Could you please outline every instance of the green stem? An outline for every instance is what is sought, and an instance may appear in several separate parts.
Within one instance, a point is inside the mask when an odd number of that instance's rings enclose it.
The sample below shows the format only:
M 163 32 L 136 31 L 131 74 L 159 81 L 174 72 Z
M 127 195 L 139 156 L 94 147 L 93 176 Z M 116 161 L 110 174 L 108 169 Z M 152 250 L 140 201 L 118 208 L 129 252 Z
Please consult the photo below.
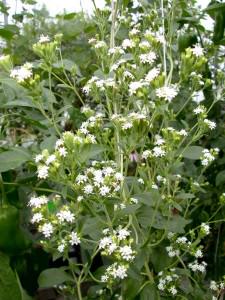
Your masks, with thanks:
M 6 201 L 6 195 L 4 187 L 3 178 L 2 180 L 2 175 L 0 172 L 0 189 L 2 194 L 1 201 L 1 206 L 3 206 L 3 205 Z

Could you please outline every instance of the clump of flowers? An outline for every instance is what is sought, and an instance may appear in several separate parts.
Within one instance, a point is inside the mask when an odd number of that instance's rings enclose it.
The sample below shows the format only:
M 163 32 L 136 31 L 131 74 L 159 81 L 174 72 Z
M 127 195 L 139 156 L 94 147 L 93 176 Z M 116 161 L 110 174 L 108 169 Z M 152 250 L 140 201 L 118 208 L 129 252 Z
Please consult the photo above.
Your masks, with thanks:
M 105 274 L 101 278 L 102 282 L 106 282 L 111 285 L 115 279 L 119 279 L 119 280 L 123 279 L 127 276 L 127 272 L 130 263 L 134 260 L 136 252 L 132 249 L 133 240 L 130 236 L 130 232 L 125 228 L 120 227 L 111 233 L 109 228 L 103 230 L 104 237 L 100 240 L 99 245 L 100 250 L 102 255 L 108 256 L 112 258 L 115 262 L 107 268 Z
M 54 253 L 57 251 L 60 254 L 64 255 L 69 251 L 72 246 L 80 244 L 80 234 L 77 233 L 76 222 L 76 215 L 77 213 L 72 205 L 67 204 L 63 204 L 62 199 L 58 196 L 48 198 L 44 195 L 40 196 L 35 195 L 30 198 L 28 205 L 31 207 L 33 215 L 31 222 L 37 226 L 38 232 L 40 232 L 44 239 L 41 240 L 42 245 L 48 250 Z
M 167 271 L 162 271 L 158 273 L 159 281 L 157 286 L 160 291 L 164 294 L 167 294 L 172 296 L 176 296 L 178 292 L 179 278 L 179 276 L 174 272 L 177 270 L 173 269 L 171 269 Z
M 218 148 L 214 148 L 209 150 L 208 149 L 204 149 L 202 152 L 202 157 L 200 158 L 201 160 L 201 164 L 206 167 L 210 165 L 209 164 L 213 162 L 216 158 L 218 156 L 219 150 Z
M 78 174 L 75 180 L 75 187 L 84 198 L 90 197 L 92 195 L 98 195 L 103 198 L 111 198 L 116 196 L 120 190 L 123 180 L 123 175 L 119 172 L 116 171 L 116 163 L 108 161 L 104 162 L 92 161 L 91 167 L 87 168 L 83 173 Z
M 14 78 L 20 84 L 25 82 L 32 78 L 33 74 L 32 71 L 32 67 L 33 67 L 31 63 L 25 63 L 24 65 L 18 68 L 11 70 L 10 77 Z
M 212 295 L 212 300 L 215 300 L 220 299 L 221 296 L 223 296 L 225 288 L 225 276 L 223 276 L 223 280 L 221 281 L 215 282 L 217 281 L 212 280 L 210 283 L 210 290 L 212 291 L 213 297 Z

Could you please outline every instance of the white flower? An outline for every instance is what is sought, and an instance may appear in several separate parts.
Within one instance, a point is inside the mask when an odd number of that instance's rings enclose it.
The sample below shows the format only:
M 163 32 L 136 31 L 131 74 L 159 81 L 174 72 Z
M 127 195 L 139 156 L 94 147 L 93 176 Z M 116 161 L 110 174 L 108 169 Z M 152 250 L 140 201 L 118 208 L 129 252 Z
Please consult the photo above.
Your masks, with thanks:
M 56 151 L 59 147 L 63 146 L 64 143 L 62 139 L 58 139 L 56 142 L 55 147 Z
M 198 261 L 196 259 L 193 263 L 189 263 L 188 266 L 193 272 L 200 271 L 198 272 L 204 273 L 206 270 L 206 265 L 207 265 L 204 261 L 200 263 L 196 262 Z
M 156 89 L 156 96 L 159 98 L 163 98 L 167 101 L 171 102 L 177 95 L 178 93 L 178 88 L 174 85 L 170 85 L 172 86 L 166 86 Z
M 28 79 L 32 77 L 32 71 L 30 67 L 30 65 L 26 64 L 28 65 L 24 64 L 26 65 L 19 67 L 21 68 L 15 69 L 13 69 L 10 74 L 10 77 L 15 78 L 18 83 L 22 83 L 27 79 Z
M 63 243 L 59 245 L 57 249 L 60 253 L 63 253 L 65 248 L 65 244 Z
M 133 126 L 134 125 L 130 122 L 125 122 L 122 126 L 122 130 L 126 130 L 132 128 Z
M 106 47 L 107 46 L 105 42 L 103 41 L 98 41 L 95 45 L 94 47 L 97 49 Z
M 129 39 L 125 39 L 124 41 L 123 39 L 122 46 L 124 49 L 130 48 L 133 48 L 135 45 L 133 41 Z
M 158 189 L 158 186 L 156 184 L 152 184 L 151 188 L 152 186 L 152 189 Z
M 187 136 L 188 134 L 186 130 L 183 129 L 179 131 L 178 134 L 182 136 Z
M 207 119 L 204 119 L 204 123 L 212 130 L 216 128 L 216 123 Z
M 199 249 L 195 252 L 194 256 L 197 258 L 202 258 L 203 256 L 203 254 L 201 250 Z
M 215 281 L 211 281 L 210 284 L 210 289 L 214 291 L 217 291 L 218 289 L 217 283 Z
M 208 235 L 210 232 L 210 226 L 208 224 L 202 223 L 201 226 L 201 231 L 206 235 Z
M 112 275 L 114 278 L 125 279 L 123 278 L 127 277 L 127 268 L 125 266 L 121 265 L 122 266 L 119 266 L 113 270 Z
M 78 184 L 85 183 L 87 180 L 88 179 L 86 175 L 82 175 L 80 173 L 76 178 L 77 185 Z
M 123 181 L 124 177 L 123 174 L 122 174 L 118 172 L 116 173 L 115 174 L 115 179 L 118 181 Z
M 60 147 L 58 150 L 58 151 L 60 155 L 60 156 L 65 157 L 67 154 L 67 149 L 66 151 L 65 147 Z
M 172 246 L 168 246 L 167 248 L 166 246 L 166 251 L 168 252 L 168 256 L 170 257 L 174 257 L 179 255 L 180 253 L 180 251 L 179 250 L 175 250 Z
M 153 69 L 149 71 L 145 78 L 146 81 L 149 82 L 153 81 L 159 74 L 160 73 L 160 69 L 158 68 L 153 68 Z
M 40 213 L 35 213 L 32 218 L 31 221 L 31 223 L 38 223 L 43 219 L 43 215 Z
M 141 178 L 140 177 L 137 181 L 141 184 L 143 185 L 144 184 L 144 180 Z
M 85 186 L 84 189 L 83 188 L 85 194 L 91 194 L 93 191 L 93 186 L 89 184 Z
M 96 143 L 96 139 L 94 135 L 88 134 L 87 137 L 88 142 L 94 144 Z
M 165 284 L 164 284 L 161 282 L 159 282 L 158 287 L 158 289 L 162 291 L 165 290 Z
M 144 152 L 143 150 L 142 157 L 142 158 L 146 160 L 147 158 L 151 157 L 151 151 L 149 150 L 145 150 Z
M 69 241 L 72 246 L 75 245 L 81 244 L 80 243 L 80 238 L 79 238 L 77 233 L 75 232 L 71 232 L 70 240 Z
M 146 41 L 142 41 L 139 45 L 140 48 L 150 48 L 150 43 L 149 42 L 145 40 Z
M 141 54 L 139 57 L 141 62 L 145 64 L 146 63 L 151 64 L 155 61 L 157 57 L 155 53 L 156 52 L 152 52 L 152 51 L 146 54 Z
M 126 78 L 134 79 L 134 78 L 133 74 L 128 71 L 124 71 L 123 76 Z
M 109 278 L 108 275 L 102 275 L 101 278 L 102 283 L 103 282 L 107 282 Z
M 202 90 L 195 92 L 192 96 L 194 102 L 199 103 L 205 100 L 204 95 Z
M 36 163 L 41 162 L 39 161 L 43 160 L 43 158 L 44 158 L 42 154 L 38 154 L 37 156 L 36 154 L 35 161 Z
M 111 54 L 124 54 L 125 53 L 123 49 L 122 48 L 117 46 L 118 47 L 110 48 L 108 51 L 108 53 Z
M 100 195 L 104 196 L 108 194 L 110 192 L 110 188 L 107 186 L 103 186 L 99 189 Z
M 122 240 L 126 239 L 130 234 L 130 233 L 127 229 L 123 228 L 125 229 L 119 229 L 117 232 L 118 239 L 121 241 Z
M 102 171 L 100 170 L 96 170 L 93 172 L 95 184 L 97 186 L 99 186 L 99 184 L 103 183 L 104 179 L 103 180 Z
M 110 256 L 117 248 L 117 245 L 115 243 L 111 243 L 108 247 L 108 252 Z
M 28 205 L 32 207 L 39 208 L 43 205 L 48 203 L 48 198 L 45 196 L 41 196 L 39 197 L 31 197 L 30 201 L 29 201 Z
M 114 173 L 114 171 L 112 167 L 107 167 L 103 169 L 103 173 L 107 176 L 108 176 Z
M 108 247 L 112 242 L 112 238 L 110 237 L 105 237 L 101 239 L 99 243 L 99 248 L 101 249 L 105 249 L 107 245 Z
M 49 167 L 44 165 L 43 166 L 39 166 L 38 169 L 38 178 L 42 179 L 46 179 L 48 177 L 48 173 Z
M 194 112 L 196 115 L 204 113 L 206 111 L 204 106 L 200 105 L 202 106 L 198 106 L 198 107 L 194 109 Z
M 140 81 L 134 81 L 136 82 L 131 82 L 129 85 L 129 94 L 132 95 L 136 94 L 136 92 L 139 88 L 143 87 L 144 83 Z
M 40 231 L 43 233 L 46 238 L 49 238 L 53 232 L 53 227 L 51 223 L 44 223 L 46 224 L 42 224 L 44 225 L 42 226 Z
M 169 292 L 173 295 L 176 295 L 177 293 L 177 288 L 176 290 L 175 286 L 173 286 L 169 288 Z
M 155 157 L 161 157 L 165 156 L 165 152 L 166 154 L 165 149 L 164 151 L 161 147 L 157 146 L 153 148 L 152 151 L 152 155 Z
M 155 137 L 156 141 L 155 140 L 155 145 L 160 146 L 164 144 L 165 142 L 165 141 L 160 135 L 156 135 Z
M 167 282 L 172 282 L 173 280 L 172 276 L 168 275 L 165 277 L 165 278 Z
M 46 165 L 48 165 L 55 161 L 56 158 L 57 157 L 53 154 L 49 156 L 46 161 Z
M 102 232 L 105 236 L 106 235 L 109 233 L 110 229 L 108 228 L 106 228 L 102 230 Z
M 78 202 L 81 202 L 83 200 L 83 196 L 78 196 L 77 199 Z
M 60 223 L 64 222 L 65 221 L 69 223 L 72 223 L 73 222 L 75 218 L 74 214 L 73 214 L 68 210 L 65 210 L 61 211 L 55 215 L 58 217 Z
M 177 243 L 180 244 L 186 244 L 188 240 L 185 236 L 181 237 L 178 237 L 176 240 Z
M 38 43 L 42 43 L 41 44 L 50 42 L 50 39 L 48 35 L 44 36 L 46 35 L 41 34 L 39 39 Z
M 122 248 L 121 246 L 119 251 L 123 259 L 127 260 L 128 261 L 132 260 L 134 258 L 133 253 L 133 252 L 130 246 L 123 246 Z
M 197 57 L 203 56 L 204 54 L 204 50 L 201 46 L 197 45 L 195 45 L 194 48 L 191 48 L 192 53 Z

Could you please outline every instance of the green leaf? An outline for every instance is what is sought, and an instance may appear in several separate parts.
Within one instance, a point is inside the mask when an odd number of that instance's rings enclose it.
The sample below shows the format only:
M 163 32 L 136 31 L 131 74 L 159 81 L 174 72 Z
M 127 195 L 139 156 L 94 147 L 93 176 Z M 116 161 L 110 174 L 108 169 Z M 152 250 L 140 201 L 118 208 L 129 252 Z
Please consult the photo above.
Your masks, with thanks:
M 48 89 L 43 87 L 42 90 L 43 102 L 48 104 L 49 103 L 57 103 L 55 96 L 51 91 L 51 90 Z
M 216 186 L 218 186 L 222 184 L 224 184 L 225 180 L 225 170 L 224 170 L 220 172 L 219 172 L 216 177 Z
M 27 294 L 26 290 L 24 290 L 21 284 L 19 277 L 17 273 L 16 274 L 15 272 L 17 281 L 21 294 L 22 300 L 33 300 L 33 298 Z
M 159 246 L 152 249 L 152 252 L 150 257 L 151 259 L 151 263 L 152 263 L 154 267 L 154 271 L 157 272 L 157 273 L 166 268 L 171 264 L 172 259 L 169 257 L 167 252 L 166 251 L 166 245 L 164 244 L 161 246 Z
M 139 223 L 141 224 L 143 228 L 146 228 L 150 226 L 152 218 L 154 214 L 154 210 L 153 208 L 149 206 L 143 205 L 139 210 L 137 215 Z M 159 212 L 156 212 L 156 216 L 158 213 Z
M 139 202 L 146 204 L 148 206 L 153 206 L 158 202 L 156 201 L 160 201 L 160 195 L 158 191 L 157 190 L 153 190 L 149 192 L 145 192 L 140 194 L 136 194 L 131 197 L 134 198 L 138 200 L 139 200 Z
M 140 300 L 145 300 L 156 299 L 154 300 L 160 299 L 159 296 L 158 292 L 154 284 L 150 284 L 150 283 L 146 285 L 143 289 L 140 295 Z
M 36 108 L 37 106 L 29 99 L 17 99 L 19 100 L 9 101 L 3 105 L 3 108 L 16 107 L 20 106 L 23 107 L 31 107 Z
M 56 68 L 64 68 L 66 70 L 70 72 L 73 71 L 78 71 L 78 68 L 76 64 L 72 61 L 68 59 L 63 59 L 62 61 L 55 63 L 52 65 Z
M 73 278 L 69 274 L 65 272 L 64 267 L 60 268 L 53 268 L 42 271 L 38 279 L 38 283 L 40 288 L 52 287 L 55 285 L 61 284 L 67 281 L 73 281 Z
M 47 149 L 50 152 L 54 150 L 55 145 L 57 138 L 55 135 L 52 135 L 52 136 L 45 138 L 43 142 L 40 145 L 41 150 Z
M 123 285 L 122 286 L 123 290 L 123 294 L 126 295 L 126 299 L 128 300 L 137 299 L 134 297 L 136 297 L 141 286 L 142 282 L 143 281 L 137 280 L 133 280 L 133 278 L 128 277 L 127 279 L 123 281 Z
M 0 300 L 6 300 L 10 299 L 15 300 L 22 300 L 20 289 L 16 278 L 9 264 L 9 258 L 6 254 L 0 253 Z
M 186 225 L 190 223 L 190 220 L 187 220 L 182 217 L 178 215 L 172 216 L 172 218 L 168 219 L 159 214 L 158 213 L 152 226 L 153 228 L 160 229 L 170 231 L 176 233 L 184 233 L 184 229 Z
M 88 235 L 94 240 L 99 240 L 101 238 L 102 234 L 103 224 L 100 222 L 98 217 L 93 217 L 95 218 L 86 218 L 82 230 L 82 234 L 84 235 Z
M 86 145 L 83 147 L 82 147 L 81 151 L 78 156 L 77 159 L 82 163 L 87 161 L 92 158 L 92 159 L 94 158 L 105 150 L 105 147 L 100 145 L 94 144 L 90 144 L 92 145 Z
M 134 213 L 140 206 L 139 204 L 129 204 L 131 205 L 127 205 L 126 207 L 119 210 L 114 214 L 118 217 L 121 217 L 126 215 L 130 215 Z
M 194 160 L 200 159 L 200 158 L 202 155 L 203 148 L 199 146 L 192 146 L 188 147 L 183 153 L 182 155 L 185 159 L 186 158 Z
M 209 14 L 212 13 L 216 13 L 214 12 L 220 11 L 218 12 L 225 10 L 225 3 L 216 3 L 211 5 L 210 5 L 206 8 L 202 11 L 204 11 Z
M 31 155 L 26 151 L 22 148 L 13 148 L 15 149 L 3 152 L 0 153 L 0 162 L 1 160 L 0 168 L 0 172 L 3 172 L 20 167 L 22 164 L 30 160 L 31 159 Z

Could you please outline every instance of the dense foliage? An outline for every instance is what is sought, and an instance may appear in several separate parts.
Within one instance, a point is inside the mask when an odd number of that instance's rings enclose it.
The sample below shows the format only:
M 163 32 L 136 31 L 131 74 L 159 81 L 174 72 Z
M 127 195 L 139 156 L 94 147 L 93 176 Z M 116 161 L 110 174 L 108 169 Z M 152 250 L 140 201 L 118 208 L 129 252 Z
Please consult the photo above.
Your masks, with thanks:
M 0 299 L 26 300 L 41 294 L 45 290 L 51 291 L 55 298 L 60 294 L 65 299 L 224 299 L 224 214 L 225 192 L 223 186 L 225 181 L 224 130 L 224 49 L 225 3 L 213 0 L 203 12 L 198 8 L 195 0 L 151 1 L 108 1 L 103 11 L 96 8 L 92 18 L 80 13 L 64 14 L 51 18 L 45 9 L 14 15 L 14 24 L 1 26 L 0 36 L 5 40 L 1 47 L 0 68 L 0 126 L 1 132 L 0 173 L 1 202 L 0 219 L 0 279 Z M 214 21 L 213 32 L 203 27 L 201 21 L 208 14 Z M 7 8 L 1 3 L 1 11 L 6 14 Z M 23 1 L 31 5 L 35 1 Z

